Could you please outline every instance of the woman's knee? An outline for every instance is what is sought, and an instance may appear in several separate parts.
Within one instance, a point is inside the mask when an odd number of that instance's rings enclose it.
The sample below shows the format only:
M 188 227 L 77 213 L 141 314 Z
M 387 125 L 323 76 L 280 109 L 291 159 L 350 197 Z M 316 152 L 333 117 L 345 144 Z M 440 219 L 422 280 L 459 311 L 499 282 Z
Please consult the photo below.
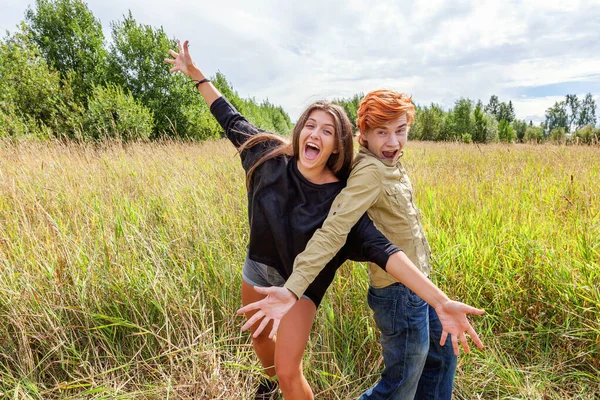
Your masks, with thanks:
M 302 368 L 301 363 L 295 363 L 287 361 L 282 361 L 276 360 L 275 367 L 278 379 L 281 387 L 284 392 L 289 389 L 295 387 L 302 382 L 303 378 Z

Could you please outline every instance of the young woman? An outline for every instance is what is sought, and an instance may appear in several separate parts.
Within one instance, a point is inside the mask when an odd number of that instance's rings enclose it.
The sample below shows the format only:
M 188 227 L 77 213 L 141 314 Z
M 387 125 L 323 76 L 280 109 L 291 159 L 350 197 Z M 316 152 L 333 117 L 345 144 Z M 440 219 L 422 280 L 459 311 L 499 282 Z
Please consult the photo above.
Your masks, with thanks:
M 239 151 L 243 166 L 247 174 L 248 206 L 250 233 L 247 258 L 243 268 L 242 301 L 244 305 L 260 301 L 266 297 L 265 290 L 272 286 L 282 286 L 292 272 L 294 258 L 303 250 L 315 231 L 322 225 L 337 194 L 343 189 L 352 162 L 353 146 L 350 122 L 340 107 L 324 102 L 313 103 L 299 118 L 294 129 L 292 143 L 288 143 L 279 136 L 262 132 L 250 124 L 221 95 L 191 60 L 187 40 L 183 45 L 179 42 L 179 52 L 169 51 L 173 59 L 164 60 L 173 65 L 171 72 L 181 71 L 193 80 L 229 139 Z M 331 260 L 281 321 L 273 324 L 259 311 L 247 310 L 246 315 L 252 334 L 252 343 L 262 365 L 269 376 L 277 376 L 285 399 L 313 399 L 313 394 L 302 372 L 302 357 L 317 308 L 338 267 L 347 259 L 372 261 L 411 287 L 427 301 L 436 305 L 445 329 L 462 340 L 466 330 L 479 341 L 466 318 L 466 314 L 483 312 L 462 303 L 451 301 L 422 275 L 404 254 L 377 230 L 365 214 L 351 230 L 346 244 Z M 277 339 L 262 332 L 276 331 Z M 259 392 L 264 390 L 268 385 L 259 386 Z M 262 319 L 259 325 L 253 322 Z

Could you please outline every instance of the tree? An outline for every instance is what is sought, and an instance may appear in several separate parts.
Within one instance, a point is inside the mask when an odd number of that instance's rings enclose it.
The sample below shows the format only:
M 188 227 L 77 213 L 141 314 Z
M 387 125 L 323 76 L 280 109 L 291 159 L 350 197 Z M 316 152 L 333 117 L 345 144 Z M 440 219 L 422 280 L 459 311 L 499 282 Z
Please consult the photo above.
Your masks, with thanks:
M 581 104 L 579 100 L 575 94 L 566 95 L 565 103 L 567 107 L 568 111 L 567 118 L 567 132 L 573 132 L 575 128 L 575 124 L 578 122 Z
M 544 125 L 547 132 L 551 132 L 558 128 L 563 128 L 565 131 L 568 130 L 568 117 L 566 105 L 565 100 L 560 102 L 555 102 L 554 106 L 546 110 L 545 116 L 546 118 Z
M 516 135 L 514 130 L 510 124 L 510 122 L 506 120 L 501 120 L 498 124 L 498 132 L 499 140 L 503 142 L 510 143 L 514 142 Z
M 361 101 L 364 96 L 364 93 L 359 93 L 349 98 L 335 99 L 332 102 L 339 105 L 343 108 L 351 122 L 354 129 L 357 129 L 356 123 L 357 119 L 357 111 L 359 107 Z
M 508 121 L 509 123 L 513 121 L 515 119 L 515 115 L 514 110 L 512 106 L 512 102 L 511 101 L 508 103 L 502 102 L 499 106 L 499 110 L 497 114 L 496 113 L 496 117 L 499 122 L 503 120 Z
M 109 73 L 110 81 L 114 82 L 127 89 L 132 95 L 153 112 L 155 121 L 154 131 L 155 135 L 164 133 L 173 136 L 187 137 L 196 136 L 197 132 L 191 123 L 190 115 L 183 111 L 196 108 L 198 112 L 207 112 L 206 108 L 201 108 L 199 99 L 195 97 L 194 88 L 189 80 L 181 74 L 171 74 L 163 61 L 170 49 L 175 49 L 177 45 L 176 41 L 169 39 L 162 28 L 156 29 L 149 25 L 137 24 L 130 11 L 123 21 L 111 23 L 112 35 L 112 42 L 109 55 Z
M 473 119 L 472 140 L 477 143 L 484 143 L 487 141 L 488 131 L 488 125 L 487 120 L 485 117 L 481 103 L 478 103 L 473 111 Z
M 495 117 L 498 115 L 499 111 L 499 101 L 497 96 L 493 94 L 490 98 L 488 105 L 486 105 L 484 111 L 489 114 L 493 115 Z
M 70 81 L 71 74 L 67 74 L 66 81 L 61 82 L 59 73 L 51 69 L 41 54 L 39 47 L 22 31 L 27 27 L 22 23 L 21 31 L 8 38 L 0 43 L 0 103 L 4 104 L 4 114 L 21 120 L 21 129 L 11 129 L 16 133 L 42 134 L 46 136 L 50 134 L 58 136 L 76 136 L 80 130 L 80 125 L 83 112 L 82 108 L 74 102 Z
M 453 115 L 453 131 L 450 140 L 456 140 L 462 137 L 463 134 L 471 134 L 472 124 L 471 118 L 472 106 L 472 101 L 469 99 L 460 98 L 455 104 Z
M 577 121 L 577 129 L 581 128 L 586 125 L 590 125 L 594 126 L 596 123 L 596 105 L 591 93 L 587 93 L 585 97 L 581 103 L 579 115 Z
M 425 106 L 416 113 L 414 126 L 411 130 L 411 135 L 414 135 L 416 139 L 425 140 L 440 140 L 441 134 L 443 130 L 445 118 L 445 113 L 439 105 L 432 103 L 429 107 Z
M 48 64 L 59 72 L 62 79 L 70 75 L 74 95 L 77 101 L 86 104 L 87 98 L 94 84 L 101 83 L 104 79 L 106 60 L 106 50 L 104 46 L 104 38 L 101 25 L 82 0 L 36 0 L 35 8 L 28 7 L 25 16 L 29 26 L 28 32 L 37 45 Z
M 524 120 L 520 120 L 516 119 L 512 122 L 512 126 L 516 134 L 516 136 L 519 142 L 522 142 L 524 138 L 526 130 L 528 126 L 527 122 Z

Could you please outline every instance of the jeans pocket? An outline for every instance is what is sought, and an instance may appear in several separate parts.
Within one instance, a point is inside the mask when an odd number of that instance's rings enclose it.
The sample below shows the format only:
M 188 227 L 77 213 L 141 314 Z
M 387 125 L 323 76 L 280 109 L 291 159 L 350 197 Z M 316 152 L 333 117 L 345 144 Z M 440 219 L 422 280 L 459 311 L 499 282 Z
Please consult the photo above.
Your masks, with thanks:
M 418 308 L 423 307 L 427 305 L 427 303 L 411 290 L 407 288 L 406 287 L 407 305 L 409 307 Z
M 374 314 L 373 316 L 377 326 L 383 335 L 392 335 L 395 331 L 395 321 L 397 305 L 397 297 L 383 297 L 374 293 L 378 289 L 369 288 L 368 295 L 368 304 Z

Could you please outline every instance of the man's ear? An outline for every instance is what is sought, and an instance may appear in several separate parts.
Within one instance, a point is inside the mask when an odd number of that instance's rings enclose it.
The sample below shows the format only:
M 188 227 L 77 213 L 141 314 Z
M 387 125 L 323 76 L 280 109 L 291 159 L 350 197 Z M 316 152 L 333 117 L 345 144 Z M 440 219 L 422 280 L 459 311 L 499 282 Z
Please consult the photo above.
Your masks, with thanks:
M 366 136 L 360 131 L 359 130 L 357 137 L 358 143 L 361 145 L 366 147 L 367 143 Z

